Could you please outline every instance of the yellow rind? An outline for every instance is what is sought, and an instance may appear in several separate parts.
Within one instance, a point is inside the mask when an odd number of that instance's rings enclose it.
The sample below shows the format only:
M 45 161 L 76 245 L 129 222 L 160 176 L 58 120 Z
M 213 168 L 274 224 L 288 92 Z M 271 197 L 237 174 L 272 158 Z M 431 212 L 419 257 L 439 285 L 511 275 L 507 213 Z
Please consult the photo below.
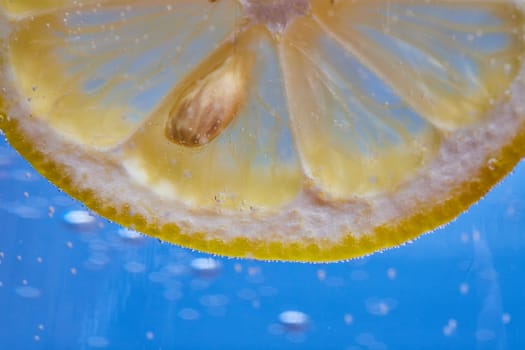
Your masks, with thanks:
M 228 241 L 206 238 L 206 233 L 196 233 L 188 234 L 180 231 L 176 223 L 160 225 L 141 216 L 132 214 L 129 206 L 116 207 L 108 204 L 109 200 L 87 188 L 82 188 L 71 179 L 68 165 L 57 162 L 39 150 L 25 136 L 22 129 L 16 120 L 4 115 L 0 117 L 0 129 L 3 130 L 10 144 L 43 176 L 72 197 L 82 202 L 85 206 L 104 217 L 119 224 L 171 243 L 197 250 L 224 256 L 260 259 L 265 260 L 281 260 L 307 262 L 327 262 L 344 260 L 367 255 L 380 250 L 394 247 L 416 238 L 423 234 L 449 222 L 455 218 L 483 196 L 500 180 L 511 171 L 525 155 L 525 120 L 516 135 L 496 154 L 489 154 L 486 159 L 487 165 L 468 177 L 467 181 L 459 182 L 455 188 L 449 192 L 447 198 L 437 198 L 435 203 L 421 203 L 421 209 L 412 215 L 391 224 L 375 227 L 372 234 L 357 238 L 349 231 L 344 238 L 336 242 L 327 240 L 313 241 L 284 242 L 239 238 Z M 0 98 L 0 111 L 4 104 Z

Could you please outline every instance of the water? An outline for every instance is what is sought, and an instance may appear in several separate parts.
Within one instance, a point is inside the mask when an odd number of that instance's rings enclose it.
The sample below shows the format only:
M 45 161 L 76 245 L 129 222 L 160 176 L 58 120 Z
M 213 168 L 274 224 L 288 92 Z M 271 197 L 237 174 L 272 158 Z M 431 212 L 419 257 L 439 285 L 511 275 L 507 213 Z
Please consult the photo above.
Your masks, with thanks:
M 353 350 L 420 349 L 521 349 L 525 344 L 525 302 L 524 270 L 525 266 L 525 164 L 519 165 L 516 171 L 479 203 L 453 223 L 406 246 L 362 259 L 334 264 L 299 264 L 230 259 L 207 255 L 163 243 L 110 223 L 94 215 L 41 178 L 4 141 L 0 141 L 0 336 L 0 349 L 330 349 Z

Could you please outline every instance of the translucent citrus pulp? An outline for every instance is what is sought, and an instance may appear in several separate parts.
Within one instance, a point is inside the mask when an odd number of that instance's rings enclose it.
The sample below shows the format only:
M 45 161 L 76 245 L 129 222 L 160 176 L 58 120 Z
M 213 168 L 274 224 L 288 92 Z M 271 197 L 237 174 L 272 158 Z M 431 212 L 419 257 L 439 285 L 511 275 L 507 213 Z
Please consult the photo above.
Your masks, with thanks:
M 166 241 L 221 255 L 297 261 L 331 261 L 351 258 L 398 245 L 451 220 L 481 197 L 525 155 L 524 8 L 521 1 L 505 0 L 103 0 L 0 0 L 0 78 L 2 82 L 0 126 L 13 146 L 48 179 L 101 215 Z

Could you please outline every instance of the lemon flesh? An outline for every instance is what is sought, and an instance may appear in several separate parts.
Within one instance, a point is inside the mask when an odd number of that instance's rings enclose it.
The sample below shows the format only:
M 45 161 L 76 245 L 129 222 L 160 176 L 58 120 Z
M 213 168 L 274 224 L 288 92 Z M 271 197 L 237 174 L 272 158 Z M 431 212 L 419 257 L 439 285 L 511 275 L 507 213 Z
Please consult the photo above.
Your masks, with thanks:
M 62 0 L 5 2 L 0 0 L 0 78 L 2 82 L 0 126 L 13 146 L 51 181 L 107 218 L 173 243 L 223 255 L 283 260 L 328 261 L 352 258 L 406 242 L 453 219 L 484 194 L 525 155 L 524 42 L 525 14 L 521 1 L 434 0 L 359 1 L 279 0 L 162 1 L 128 0 L 84 1 Z

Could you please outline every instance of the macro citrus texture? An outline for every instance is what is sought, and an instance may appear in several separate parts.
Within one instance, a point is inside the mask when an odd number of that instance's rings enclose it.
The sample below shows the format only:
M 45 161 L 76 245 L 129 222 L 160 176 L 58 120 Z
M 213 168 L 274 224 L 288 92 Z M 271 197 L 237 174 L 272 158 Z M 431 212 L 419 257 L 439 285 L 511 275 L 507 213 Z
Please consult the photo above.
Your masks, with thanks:
M 502 0 L 231 0 L 0 0 L 0 126 L 10 143 L 46 178 L 93 210 L 114 221 L 169 242 L 220 255 L 296 261 L 331 261 L 351 258 L 399 245 L 450 221 L 481 197 L 525 155 L 524 8 L 522 1 Z

